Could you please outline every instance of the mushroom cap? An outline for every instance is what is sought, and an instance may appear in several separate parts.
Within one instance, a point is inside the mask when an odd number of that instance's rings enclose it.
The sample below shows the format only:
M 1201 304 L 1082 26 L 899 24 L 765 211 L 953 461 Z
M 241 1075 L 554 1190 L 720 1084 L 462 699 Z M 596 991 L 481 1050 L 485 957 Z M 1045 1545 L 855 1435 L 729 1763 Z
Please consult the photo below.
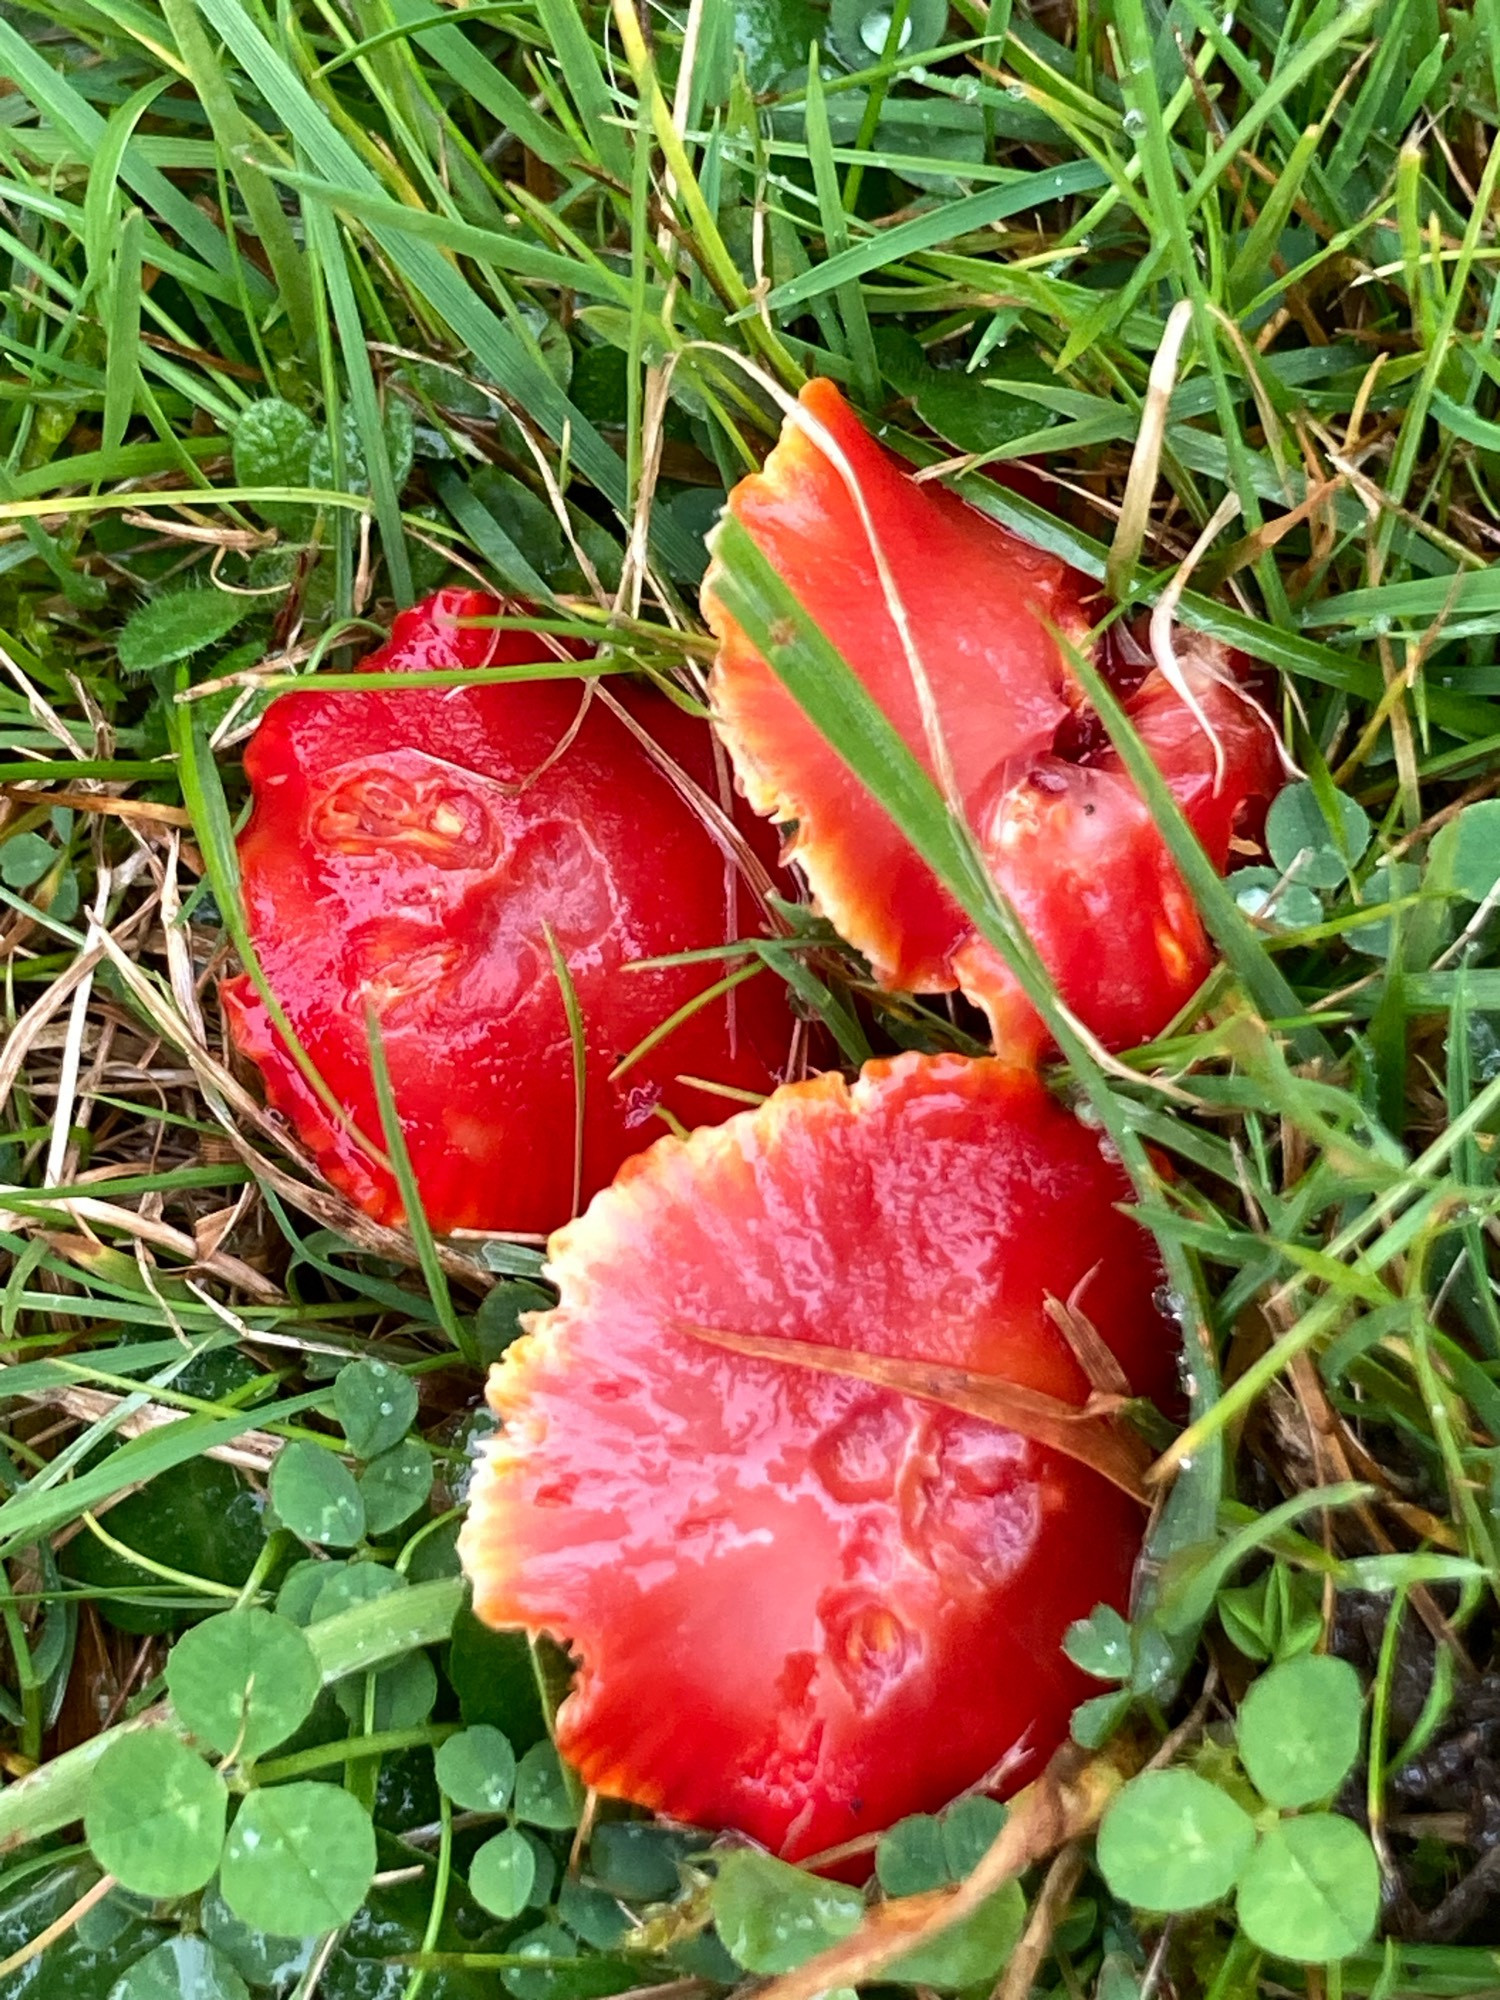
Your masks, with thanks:
M 582 1015 L 587 1049 L 582 1188 L 585 1199 L 661 1129 L 657 1105 L 690 1122 L 724 1117 L 734 1101 L 678 1080 L 690 1076 L 760 1093 L 784 1075 L 793 1026 L 779 978 L 765 971 L 691 1016 L 616 1081 L 610 1070 L 657 1026 L 724 974 L 717 961 L 634 973 L 628 962 L 758 934 L 758 907 L 709 829 L 620 718 L 582 680 L 554 678 L 454 688 L 291 692 L 271 704 L 245 755 L 255 806 L 238 848 L 249 930 L 268 982 L 314 1066 L 364 1137 L 383 1146 L 364 1010 L 378 1018 L 401 1126 L 430 1224 L 541 1232 L 573 1213 L 575 1070 L 569 1023 L 546 932 L 561 951 Z M 270 1105 L 287 1117 L 330 1180 L 382 1222 L 400 1219 L 395 1180 L 305 1082 L 247 975 L 225 982 L 222 995 L 235 1042 L 261 1069 Z M 363 663 L 372 672 L 527 664 L 556 657 L 536 635 L 459 623 L 500 613 L 501 603 L 478 591 L 448 590 L 397 617 L 390 643 Z M 614 683 L 616 698 L 677 768 L 718 801 L 711 732 L 661 694 Z
M 560 1300 L 492 1370 L 487 1397 L 502 1426 L 477 1470 L 460 1548 L 481 1620 L 548 1633 L 572 1646 L 580 1671 L 557 1719 L 558 1746 L 593 1787 L 701 1825 L 738 1828 L 794 1859 L 940 1804 L 1003 1766 L 1008 1785 L 1028 1780 L 1065 1735 L 1071 1710 L 1089 1687 L 1059 1651 L 1065 1627 L 1102 1601 L 1124 1607 L 1144 1515 L 1095 1471 L 1010 1429 L 844 1375 L 723 1350 L 692 1327 L 960 1366 L 1082 1406 L 1089 1386 L 1046 1301 L 1074 1299 L 1140 1392 L 1171 1396 L 1177 1338 L 1154 1302 L 1162 1274 L 1149 1235 L 1122 1209 L 1129 1183 L 1095 1136 L 1025 1072 L 995 1060 L 911 1054 L 868 1065 L 852 1087 L 836 1074 L 784 1087 L 759 1108 L 639 1154 L 549 1248 Z
M 919 482 L 866 432 L 831 381 L 809 382 L 764 467 L 734 488 L 728 505 L 932 774 L 934 770 L 911 668 L 870 541 L 873 529 L 933 697 L 959 798 L 999 881 L 1016 903 L 1067 1005 L 1107 1044 L 1126 1047 L 1162 1029 L 1202 981 L 1211 955 L 1194 907 L 1164 843 L 1090 712 L 1055 633 L 1081 651 L 1102 604 L 1088 578 L 1011 534 L 935 483 Z M 1027 1060 L 1046 1044 L 1046 1033 L 1005 969 L 886 814 L 816 730 L 725 608 L 715 562 L 704 580 L 702 609 L 720 644 L 710 692 L 716 722 L 754 809 L 797 824 L 791 847 L 825 913 L 889 988 L 964 992 L 990 1012 L 1000 1053 Z M 1236 686 L 1240 657 L 1201 635 L 1176 635 L 1180 673 L 1225 746 L 1226 776 L 1216 791 L 1213 747 L 1183 696 L 1157 671 L 1125 701 L 1183 809 L 1221 869 L 1237 822 L 1249 803 L 1275 794 L 1281 775 L 1272 729 Z M 1087 878 L 1087 927 L 1071 883 Z M 1113 676 L 1120 655 L 1101 645 L 1098 663 Z M 1056 842 L 1085 834 L 1075 862 Z M 840 468 L 809 420 L 844 459 Z

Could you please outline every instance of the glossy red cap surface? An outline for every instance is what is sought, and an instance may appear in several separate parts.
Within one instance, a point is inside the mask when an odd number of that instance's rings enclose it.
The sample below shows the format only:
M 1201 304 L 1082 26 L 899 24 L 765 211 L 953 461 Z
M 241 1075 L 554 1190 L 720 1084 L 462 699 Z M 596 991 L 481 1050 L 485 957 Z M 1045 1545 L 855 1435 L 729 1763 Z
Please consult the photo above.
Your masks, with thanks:
M 728 505 L 933 774 L 935 770 L 898 609 L 928 682 L 961 803 L 998 881 L 1016 905 L 1067 1006 L 1110 1047 L 1130 1046 L 1160 1031 L 1203 981 L 1212 955 L 1192 901 L 1140 797 L 1090 716 L 1058 635 L 1081 649 L 1102 606 L 1089 579 L 1005 530 L 935 483 L 918 481 L 868 434 L 831 381 L 809 383 L 762 470 L 735 487 Z M 1044 1030 L 1007 971 L 877 803 L 828 746 L 727 611 L 713 565 L 703 586 L 703 613 L 721 643 L 710 690 L 717 723 L 753 807 L 797 826 L 791 848 L 825 913 L 890 988 L 937 992 L 960 987 L 990 1014 L 999 1054 L 1028 1062 L 1046 1045 Z M 1124 704 L 1216 866 L 1224 868 L 1234 827 L 1280 787 L 1281 773 L 1273 731 L 1237 687 L 1238 656 L 1200 635 L 1177 632 L 1180 676 L 1224 746 L 1224 778 L 1216 785 L 1213 746 L 1190 706 L 1158 670 Z M 1098 664 L 1109 674 L 1114 656 L 1101 647 Z
M 1003 1764 L 1011 1787 L 1036 1774 L 1090 1686 L 1059 1651 L 1066 1626 L 1102 1601 L 1124 1607 L 1145 1513 L 1094 1471 L 1007 1428 L 846 1376 L 723 1351 L 691 1333 L 693 1326 L 976 1369 L 1081 1406 L 1089 1387 L 1046 1302 L 1074 1298 L 1139 1391 L 1170 1397 L 1177 1336 L 1154 1304 L 1161 1273 L 1149 1235 L 1123 1211 L 1129 1185 L 1090 1132 L 1025 1073 L 993 1060 L 908 1055 L 868 1066 L 852 1087 L 835 1074 L 781 1089 L 763 1107 L 640 1154 L 549 1247 L 560 1301 L 492 1371 L 488 1397 L 503 1429 L 478 1469 L 460 1547 L 480 1619 L 552 1634 L 574 1648 L 579 1677 L 558 1718 L 558 1747 L 599 1790 L 710 1827 L 735 1827 L 794 1859 L 937 1806 Z
M 634 733 L 582 679 L 567 677 L 437 689 L 299 690 L 274 701 L 245 754 L 255 807 L 238 849 L 250 932 L 268 982 L 311 1061 L 360 1134 L 382 1145 L 364 1013 L 379 1022 L 401 1124 L 431 1225 L 545 1232 L 572 1213 L 576 1098 L 570 1023 L 547 932 L 563 957 L 585 1028 L 583 1199 L 664 1129 L 658 1106 L 685 1122 L 715 1121 L 736 1105 L 681 1078 L 765 1092 L 784 1074 L 793 1029 L 780 979 L 766 971 L 693 1014 L 620 1078 L 610 1074 L 622 1057 L 724 973 L 719 962 L 631 973 L 630 962 L 761 934 L 761 914 L 724 850 Z M 331 1181 L 383 1222 L 401 1217 L 395 1180 L 305 1081 L 247 976 L 225 982 L 223 998 L 236 1044 L 261 1068 L 270 1104 L 287 1117 Z M 372 673 L 558 663 L 558 648 L 536 635 L 462 622 L 499 614 L 500 602 L 477 591 L 447 590 L 397 618 L 390 643 L 362 664 Z M 608 683 L 663 760 L 717 803 L 719 792 L 710 730 L 659 693 Z

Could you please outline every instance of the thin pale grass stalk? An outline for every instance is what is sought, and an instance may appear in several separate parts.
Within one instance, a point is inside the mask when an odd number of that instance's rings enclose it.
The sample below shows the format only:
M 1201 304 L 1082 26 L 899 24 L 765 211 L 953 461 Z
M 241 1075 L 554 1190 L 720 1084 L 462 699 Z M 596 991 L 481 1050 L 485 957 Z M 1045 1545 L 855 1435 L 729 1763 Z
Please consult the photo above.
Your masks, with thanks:
M 52 1946 L 62 1941 L 86 1915 L 109 1895 L 117 1885 L 114 1877 L 104 1874 L 65 1911 L 26 1944 L 0 1962 L 0 1980 L 9 1978 L 37 1960 Z
M 581 1213 L 585 1158 L 587 1091 L 587 1053 L 586 1026 L 576 988 L 567 962 L 550 923 L 543 921 L 543 933 L 553 972 L 562 1000 L 568 1028 L 574 1103 L 574 1117 L 570 1216 L 575 1218 Z M 611 1082 L 618 1071 L 611 1074 Z
M 1128 1745 L 1116 1744 L 1111 1753 L 1090 1757 L 1070 1744 L 1058 1753 L 1038 1780 L 1012 1800 L 1008 1821 L 969 1877 L 956 1889 L 888 1899 L 872 1908 L 852 1935 L 810 1959 L 796 1970 L 773 1979 L 760 1989 L 761 2000 L 810 2000 L 837 1988 L 873 1982 L 892 1962 L 942 1934 L 978 1909 L 995 1891 L 1070 1842 L 1090 1833 L 1124 1782 L 1133 1760 Z
M 1180 299 L 1169 313 L 1163 335 L 1152 362 L 1131 464 L 1106 567 L 1106 588 L 1114 602 L 1128 602 L 1157 485 L 1161 457 L 1180 354 L 1193 318 L 1191 303 Z
M 63 1184 L 69 1177 L 69 1161 L 72 1148 L 71 1132 L 82 1053 L 92 996 L 93 978 L 92 969 L 79 981 L 73 993 L 54 1107 L 52 1130 L 44 1171 L 44 1186 Z M 91 928 L 101 928 L 112 890 L 111 869 L 101 861 L 98 868 L 94 907 L 90 919 Z
M 7 1102 L 37 1040 L 81 984 L 88 980 L 103 957 L 111 955 L 110 944 L 142 927 L 154 908 L 154 898 L 138 907 L 116 927 L 115 934 L 100 932 L 16 1022 L 0 1052 L 0 1108 Z M 116 882 L 123 882 L 128 872 L 134 873 L 129 860 L 120 871 Z
M 192 1269 L 201 1268 L 265 1303 L 282 1302 L 285 1295 L 258 1270 L 221 1250 L 201 1259 L 196 1239 L 185 1232 L 132 1210 L 92 1197 L 50 1197 L 45 1191 L 0 1186 L 0 1227 L 16 1233 L 35 1228 L 45 1233 L 53 1216 L 62 1215 L 82 1225 L 93 1224 L 171 1253 Z M 25 1206 L 14 1206 L 23 1194 L 27 1197 Z

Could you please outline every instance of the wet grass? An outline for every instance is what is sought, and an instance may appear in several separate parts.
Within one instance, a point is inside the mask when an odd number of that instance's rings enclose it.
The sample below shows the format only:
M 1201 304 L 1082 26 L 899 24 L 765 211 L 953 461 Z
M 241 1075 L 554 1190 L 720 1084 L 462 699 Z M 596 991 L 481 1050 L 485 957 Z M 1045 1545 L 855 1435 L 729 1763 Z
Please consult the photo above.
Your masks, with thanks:
M 377 1230 L 309 1174 L 228 1060 L 214 989 L 244 941 L 232 861 L 241 746 L 276 688 L 349 668 L 403 602 L 466 575 L 546 604 L 559 633 L 608 642 L 604 668 L 699 676 L 702 531 L 806 374 L 831 374 L 915 463 L 943 464 L 975 502 L 1144 608 L 1176 586 L 1184 619 L 1252 656 L 1326 831 L 1268 919 L 1255 881 L 1194 883 L 1225 957 L 1199 1024 L 1101 1071 L 1075 1046 L 1060 1081 L 1091 1096 L 1138 1178 L 1195 1359 L 1193 1423 L 1168 1456 L 1184 1472 L 1155 1531 L 1173 1672 L 1121 1715 L 1144 1749 L 1175 1724 L 1177 1760 L 1221 1773 L 1237 1705 L 1265 1660 L 1330 1643 L 1368 1684 L 1368 1751 L 1343 1803 L 1369 1826 L 1384 1873 L 1383 1945 L 1326 1970 L 1265 1963 L 1223 1909 L 1166 1923 L 1112 1904 L 1092 1874 L 1047 1914 L 1033 1984 L 1047 1994 L 1500 1991 L 1500 1915 L 1485 1798 L 1499 1777 L 1500 1311 L 1493 1288 L 1500 1119 L 1500 704 L 1500 373 L 1495 362 L 1500 9 L 1403 0 L 1046 6 L 725 0 L 641 12 L 522 0 L 444 10 L 419 0 L 3 4 L 0 42 L 0 906 L 7 1035 L 0 1053 L 0 1311 L 9 1398 L 0 1458 L 0 1764 L 55 1780 L 0 1800 L 0 1958 L 76 1910 L 40 1959 L 0 1975 L 0 1993 L 104 1993 L 183 1913 L 121 1905 L 113 1933 L 79 1908 L 98 1879 L 76 1842 L 84 1745 L 158 1699 L 171 1635 L 226 1603 L 271 1603 L 302 1548 L 256 1503 L 283 1442 L 323 1438 L 333 1374 L 372 1353 L 410 1373 L 437 1486 L 368 1556 L 413 1587 L 344 1613 L 389 1667 L 439 1648 L 434 1700 L 403 1726 L 370 1701 L 321 1725 L 382 1828 L 385 1907 L 258 1991 L 487 1993 L 517 1926 L 484 1935 L 430 1760 L 454 1719 L 500 1721 L 521 1747 L 543 1727 L 530 1664 L 454 1620 L 451 1535 L 480 1363 L 536 1294 L 533 1250 Z M 973 1046 L 939 1011 L 881 994 L 822 934 L 777 959 L 855 1060 L 868 1046 Z M 579 1927 L 538 2000 L 724 1974 L 724 1964 L 608 1955 Z M 887 801 L 963 877 L 964 847 L 920 785 Z M 847 703 L 823 716 L 856 758 L 874 739 Z M 1016 459 L 1038 468 L 1022 491 L 984 476 Z

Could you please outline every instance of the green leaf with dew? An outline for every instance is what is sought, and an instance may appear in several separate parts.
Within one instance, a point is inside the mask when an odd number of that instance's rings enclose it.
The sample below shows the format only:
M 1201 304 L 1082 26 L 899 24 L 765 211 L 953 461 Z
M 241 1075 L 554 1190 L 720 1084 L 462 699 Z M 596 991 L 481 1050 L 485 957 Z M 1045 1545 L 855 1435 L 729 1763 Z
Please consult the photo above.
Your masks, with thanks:
M 1091 1677 L 1110 1681 L 1129 1681 L 1133 1664 L 1131 1624 L 1112 1606 L 1100 1605 L 1088 1617 L 1069 1626 L 1064 1636 L 1063 1647 L 1069 1659 Z
M 436 1752 L 435 1766 L 437 1780 L 444 1793 L 461 1809 L 480 1813 L 499 1814 L 507 1809 L 514 1790 L 517 1768 L 516 1756 L 506 1735 L 489 1724 L 462 1730 L 447 1739 Z
M 550 1741 L 532 1745 L 522 1757 L 517 1768 L 514 1797 L 514 1809 L 517 1817 L 533 1825 L 554 1830 L 566 1830 L 577 1823 L 578 1811 L 566 1773 L 556 1750 Z
M 1267 1830 L 1245 1867 L 1239 1885 L 1236 1910 L 1243 1931 L 1259 1949 L 1301 1963 L 1326 1963 L 1344 1958 L 1366 1946 L 1373 1934 L 1380 1909 L 1380 1870 L 1370 1839 L 1354 1822 L 1330 1813 L 1313 1813 L 1281 1821 Z
M 250 1992 L 238 1970 L 203 1937 L 187 1934 L 169 1939 L 136 1961 L 110 1990 L 107 2000 L 250 2000 Z
M 254 402 L 238 417 L 233 434 L 233 463 L 236 485 L 247 488 L 306 488 L 311 485 L 310 464 L 316 431 L 309 417 L 299 408 L 280 398 L 270 397 Z M 312 509 L 297 503 L 268 500 L 253 503 L 266 520 L 290 533 L 305 533 L 312 522 Z
M 418 1389 L 406 1373 L 381 1360 L 359 1359 L 341 1369 L 334 1381 L 334 1411 L 354 1457 L 371 1460 L 403 1440 L 416 1418 L 419 1404 Z
M 1166 1770 L 1139 1775 L 1125 1786 L 1104 1816 L 1098 1836 L 1098 1865 L 1113 1893 L 1136 1908 L 1165 1914 L 1199 1908 L 1219 1900 L 1233 1888 L 1255 1841 L 1255 1826 L 1243 1808 L 1215 1785 L 1187 1770 Z
M 329 1784 L 301 1781 L 254 1791 L 242 1802 L 225 1844 L 219 1884 L 224 1901 L 242 1923 L 275 1936 L 315 1936 L 347 1924 L 363 1904 L 377 1865 L 375 1832 L 367 1811 L 351 1793 Z
M 863 1913 L 863 1900 L 857 1889 L 818 1878 L 762 1852 L 744 1849 L 721 1856 L 710 1900 L 720 1938 L 734 1959 L 748 1971 L 765 1975 L 789 1971 L 856 1928 Z
M 1337 888 L 1364 853 L 1372 836 L 1369 818 L 1357 801 L 1340 792 L 1330 792 L 1332 818 L 1317 788 L 1309 782 L 1299 781 L 1285 786 L 1273 801 L 1266 818 L 1265 840 L 1275 867 L 1309 888 Z
M 1358 1675 L 1348 1661 L 1325 1655 L 1306 1655 L 1272 1667 L 1255 1682 L 1241 1704 L 1238 1719 L 1238 1745 L 1248 1776 L 1269 1803 L 1280 1808 L 1304 1806 L 1332 1797 L 1353 1766 L 1359 1752 L 1363 1713 L 1362 1692 Z
M 98 1864 L 129 1890 L 158 1899 L 180 1897 L 202 1888 L 213 1874 L 223 1845 L 228 1793 L 223 1780 L 175 1734 L 161 1727 L 121 1736 L 104 1751 L 93 1772 L 84 1819 L 86 1838 Z
M 536 1873 L 536 1864 L 531 1845 L 520 1830 L 511 1828 L 493 1836 L 478 1849 L 469 1864 L 468 1879 L 470 1893 L 483 1909 L 505 1920 L 513 1919 L 525 1908 L 531 1895 Z
M 311 1711 L 322 1683 L 316 1658 L 298 1626 L 285 1617 L 249 1607 L 212 1617 L 182 1635 L 167 1662 L 167 1687 L 180 1720 L 193 1735 L 220 1754 L 248 1762 L 293 1735 Z
M 293 1441 L 283 1446 L 273 1465 L 269 1483 L 271 1500 L 280 1521 L 304 1542 L 319 1546 L 348 1549 L 359 1542 L 365 1531 L 364 1505 L 354 1476 L 335 1454 L 309 1442 Z
M 419 1439 L 408 1438 L 370 1461 L 360 1473 L 357 1484 L 364 1504 L 367 1534 L 374 1536 L 390 1533 L 425 1505 L 435 1481 L 432 1453 Z

